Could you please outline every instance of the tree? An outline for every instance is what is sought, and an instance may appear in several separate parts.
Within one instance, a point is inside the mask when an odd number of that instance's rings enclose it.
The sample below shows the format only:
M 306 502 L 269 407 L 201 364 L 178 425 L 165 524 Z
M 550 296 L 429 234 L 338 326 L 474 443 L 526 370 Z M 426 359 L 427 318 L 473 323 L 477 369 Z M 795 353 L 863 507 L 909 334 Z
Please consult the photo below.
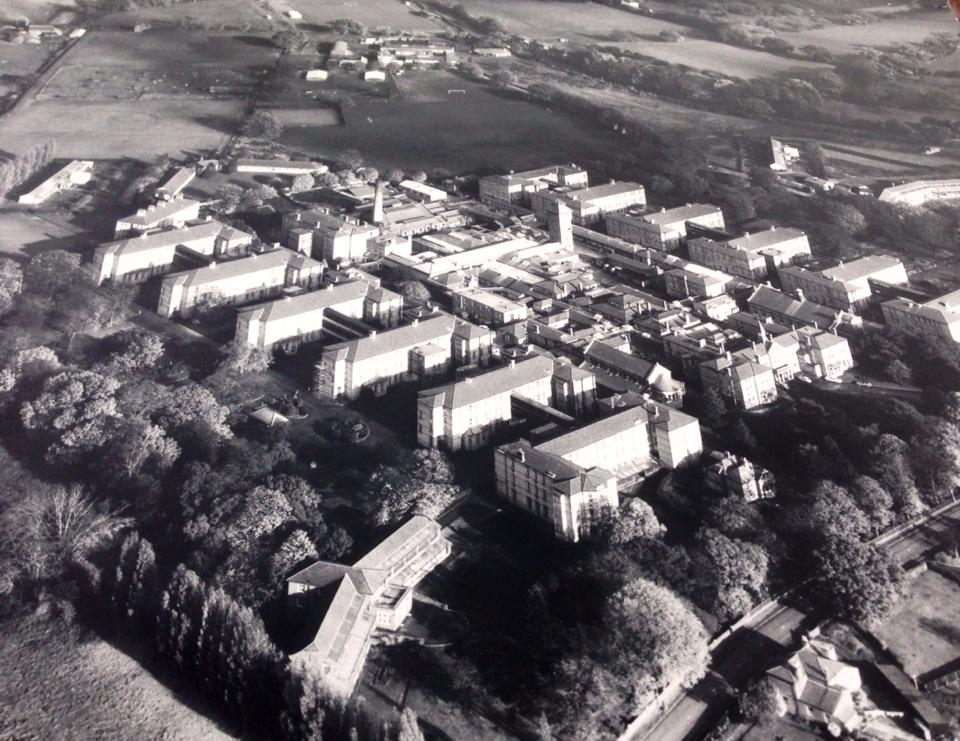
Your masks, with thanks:
M 908 446 L 902 439 L 890 434 L 881 434 L 872 449 L 868 460 L 872 461 L 869 472 L 893 498 L 898 512 L 903 516 L 909 518 L 917 515 L 925 509 L 919 497 L 915 480 L 907 456 Z
M 197 574 L 180 564 L 174 572 L 162 596 L 157 622 L 157 645 L 160 654 L 169 658 L 180 671 L 186 673 L 194 666 L 204 598 L 203 587 Z
M 866 516 L 875 534 L 887 529 L 893 521 L 894 515 L 894 501 L 892 497 L 880 484 L 876 479 L 863 475 L 855 479 L 850 488 L 850 493 L 860 509 Z
M 763 728 L 768 726 L 784 715 L 787 709 L 785 701 L 777 690 L 775 685 L 767 676 L 750 685 L 740 698 L 740 709 L 745 719 Z
M 927 417 L 927 425 L 911 440 L 910 451 L 914 471 L 931 500 L 936 501 L 947 495 L 952 496 L 960 483 L 960 429 L 949 421 L 935 417 Z
M 863 234 L 867 226 L 866 219 L 859 209 L 848 203 L 832 200 L 825 200 L 822 205 L 824 214 L 831 223 L 836 224 L 846 235 L 857 236 Z
M 418 303 L 423 303 L 431 299 L 431 295 L 428 289 L 422 282 L 415 280 L 406 280 L 398 283 L 397 287 L 402 296 L 407 300 Z
M 13 260 L 9 259 L 0 259 L 0 315 L 7 313 L 13 307 L 16 296 L 20 293 L 23 283 L 23 271 L 19 264 Z
M 118 513 L 97 502 L 80 487 L 51 487 L 40 486 L 23 491 L 23 496 L 3 513 L 1 526 L 8 563 L 25 576 L 34 580 L 60 576 L 68 565 L 85 561 L 90 554 L 110 543 L 117 534 L 130 524 L 129 520 L 119 517 Z
M 380 464 L 367 481 L 368 511 L 377 524 L 396 522 L 411 514 L 421 514 L 435 518 L 461 495 L 461 491 L 453 482 L 453 473 L 444 454 L 436 449 L 427 450 L 417 449 L 410 463 L 399 469 Z
M 239 205 L 243 208 L 253 208 L 262 205 L 265 201 L 273 199 L 278 196 L 276 189 L 269 185 L 260 185 L 247 189 L 241 196 Z
M 69 370 L 47 379 L 41 394 L 35 400 L 26 402 L 21 409 L 20 417 L 25 429 L 40 436 L 48 445 L 48 458 L 68 462 L 75 461 L 80 454 L 101 446 L 106 441 L 106 425 L 108 419 L 118 414 L 116 397 L 119 381 L 91 371 Z
M 270 570 L 273 582 L 277 583 L 290 574 L 294 568 L 309 560 L 314 560 L 318 558 L 318 553 L 306 531 L 298 528 L 294 530 L 286 537 L 272 557 Z
M 357 176 L 361 178 L 365 182 L 369 184 L 376 183 L 380 177 L 380 173 L 376 168 L 368 167 L 362 167 L 357 170 Z
M 207 388 L 191 382 L 178 387 L 174 392 L 166 394 L 158 408 L 152 411 L 152 415 L 163 428 L 174 433 L 193 425 L 202 424 L 221 437 L 230 437 L 232 433 L 226 423 L 229 416 L 229 408 L 220 404 L 216 398 Z
M 712 584 L 717 588 L 716 603 L 724 617 L 732 618 L 739 617 L 757 602 L 765 589 L 768 567 L 767 553 L 758 545 L 728 537 L 713 528 L 703 528 L 697 536 L 709 569 L 713 572 Z
M 115 336 L 118 346 L 107 367 L 115 374 L 145 373 L 154 369 L 162 357 L 165 351 L 164 339 L 160 334 L 146 330 L 138 329 L 120 333 Z
M 410 707 L 406 707 L 402 712 L 400 717 L 397 736 L 397 741 L 425 741 L 425 737 L 420 729 L 418 719 L 416 714 Z
M 606 608 L 606 625 L 615 626 L 612 632 L 610 649 L 613 665 L 626 676 L 636 680 L 629 683 L 639 688 L 653 689 L 678 681 L 685 687 L 692 686 L 705 672 L 708 657 L 707 636 L 703 626 L 686 605 L 671 591 L 641 577 L 629 583 L 611 597 Z
M 257 486 L 244 497 L 241 507 L 225 524 L 224 535 L 227 542 L 234 548 L 244 548 L 263 535 L 272 533 L 292 515 L 292 507 L 287 499 L 281 492 L 262 486 Z
M 340 179 L 336 173 L 328 171 L 317 176 L 314 183 L 319 187 L 328 188 L 336 188 L 340 186 Z
M 870 524 L 865 514 L 856 504 L 846 489 L 830 481 L 820 481 L 809 495 L 813 505 L 809 508 L 809 526 L 818 536 L 843 535 L 853 538 L 864 538 L 870 531 Z
M 260 138 L 274 140 L 280 137 L 283 131 L 283 125 L 275 115 L 267 111 L 257 110 L 252 113 L 245 121 L 242 128 L 243 135 L 250 138 Z
M 804 159 L 807 165 L 807 168 L 811 175 L 820 178 L 828 178 L 828 173 L 827 158 L 822 146 L 816 142 L 812 142 L 805 148 L 804 155 Z
M 290 190 L 294 193 L 309 190 L 313 187 L 314 181 L 311 175 L 305 173 L 297 176 L 293 179 Z
M 350 149 L 342 151 L 337 157 L 337 160 L 345 166 L 348 170 L 354 171 L 361 167 L 364 161 L 363 155 L 359 151 Z
M 54 250 L 47 252 L 43 252 L 32 258 L 23 271 L 23 289 L 31 294 L 47 298 L 59 294 L 77 280 L 81 272 L 79 255 L 61 250 Z
M 427 179 L 427 174 L 423 171 L 418 171 L 410 175 L 410 179 L 416 182 L 425 182 Z
M 405 179 L 405 174 L 403 170 L 398 168 L 392 168 L 387 170 L 384 177 L 389 182 L 393 184 L 397 184 Z
M 814 554 L 814 585 L 837 615 L 868 624 L 879 622 L 888 614 L 900 596 L 902 588 L 902 570 L 892 562 L 887 554 L 876 547 L 848 535 L 831 534 L 823 545 Z
M 666 529 L 658 519 L 651 506 L 640 498 L 634 497 L 627 500 L 622 504 L 618 513 L 611 518 L 611 524 L 609 530 L 609 542 L 616 544 L 623 544 L 641 538 L 654 538 L 661 537 Z
M 726 402 L 716 386 L 712 386 L 705 390 L 702 398 L 703 402 L 703 417 L 711 426 L 715 428 L 725 419 L 728 409 Z
M 164 429 L 142 418 L 124 419 L 118 417 L 113 420 L 107 429 L 107 439 L 103 447 L 103 460 L 100 467 L 101 472 L 114 474 L 121 480 L 129 480 L 148 469 L 158 475 L 164 473 L 172 467 L 179 457 L 181 449 L 176 441 L 168 437 Z
M 128 534 L 122 545 L 116 569 L 111 598 L 114 610 L 121 619 L 133 619 L 143 626 L 147 626 L 156 619 L 157 573 L 154 551 L 150 543 L 135 532 Z
M 57 353 L 50 348 L 43 346 L 22 349 L 15 353 L 8 361 L 4 369 L 5 373 L 3 385 L 0 385 L 0 390 L 9 390 L 19 383 L 24 380 L 30 380 L 46 376 L 60 369 L 61 365 Z
M 548 718 L 545 712 L 541 712 L 537 719 L 537 741 L 553 741 L 553 732 Z

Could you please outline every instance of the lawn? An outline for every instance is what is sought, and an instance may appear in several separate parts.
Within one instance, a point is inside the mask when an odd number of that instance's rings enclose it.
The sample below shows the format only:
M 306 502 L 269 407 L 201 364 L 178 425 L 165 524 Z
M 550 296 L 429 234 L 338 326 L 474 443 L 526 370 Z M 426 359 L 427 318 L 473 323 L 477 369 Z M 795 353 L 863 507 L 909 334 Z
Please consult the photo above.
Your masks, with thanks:
M 448 73 L 421 73 L 432 95 L 438 88 L 464 90 L 465 94 L 438 96 L 429 101 L 395 99 L 383 102 L 362 102 L 344 111 L 346 126 L 304 125 L 287 128 L 281 138 L 281 143 L 320 157 L 332 157 L 348 148 L 360 151 L 368 163 L 381 169 L 395 167 L 411 170 L 446 170 L 455 173 L 477 171 L 499 171 L 539 166 L 545 163 L 573 161 L 585 166 L 591 162 L 605 160 L 623 144 L 617 135 L 560 112 L 555 112 L 516 98 L 497 94 Z
M 58 622 L 42 618 L 29 617 L 8 620 L 0 624 L 0 725 L 0 738 L 11 739 L 158 739 L 227 739 L 235 737 L 218 727 L 217 723 L 186 704 L 133 659 L 110 644 L 96 637 L 79 639 L 73 630 Z
M 960 612 L 960 585 L 933 571 L 928 571 L 911 582 L 909 592 L 894 614 L 887 618 L 875 633 L 899 659 L 908 675 L 917 676 L 930 671 L 960 657 L 960 629 L 957 625 L 956 617 Z

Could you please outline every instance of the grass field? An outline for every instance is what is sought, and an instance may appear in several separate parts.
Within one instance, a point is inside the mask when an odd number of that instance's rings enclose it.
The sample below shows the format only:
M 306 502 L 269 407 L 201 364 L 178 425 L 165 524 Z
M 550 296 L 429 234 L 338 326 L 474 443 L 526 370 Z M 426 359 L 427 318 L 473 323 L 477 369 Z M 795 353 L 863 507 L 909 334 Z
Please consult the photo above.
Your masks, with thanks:
M 56 140 L 58 157 L 69 158 L 113 159 L 123 157 L 152 160 L 159 155 L 183 156 L 183 152 L 213 149 L 220 146 L 241 116 L 244 108 L 244 101 L 191 99 L 168 100 L 154 99 L 95 103 L 85 103 L 77 101 L 40 101 L 19 109 L 13 115 L 0 120 L 0 141 L 5 149 L 15 153 L 26 151 L 38 141 L 50 138 Z
M 685 36 L 690 32 L 686 27 L 662 20 L 620 10 L 602 5 L 565 2 L 542 2 L 538 0 L 468 0 L 465 4 L 473 13 L 500 18 L 511 32 L 539 39 L 562 38 L 586 44 L 614 46 L 668 62 L 709 69 L 733 76 L 749 78 L 807 68 L 815 68 L 823 65 L 775 56 L 761 51 L 729 46 L 715 41 L 687 38 L 679 42 L 662 42 L 655 38 L 662 31 L 674 31 Z
M 276 25 L 275 21 L 265 18 L 270 13 L 264 10 L 256 0 L 203 0 L 199 2 L 187 2 L 175 3 L 167 7 L 143 8 L 111 14 L 99 21 L 99 25 L 106 27 L 129 29 L 136 23 L 146 23 L 160 25 L 196 26 L 215 29 L 221 28 L 267 30 L 273 29 Z
M 304 22 L 316 24 L 324 24 L 337 19 L 348 18 L 358 22 L 370 29 L 381 27 L 389 27 L 394 29 L 435 31 L 445 27 L 441 22 L 424 14 L 412 13 L 401 0 L 267 0 L 267 4 L 279 15 L 292 8 L 302 13 Z
M 0 738 L 9 739 L 171 739 L 212 740 L 233 738 L 214 722 L 185 704 L 130 657 L 100 639 L 78 640 L 63 624 L 42 619 L 23 618 L 3 622 L 0 630 Z
M 908 16 L 885 19 L 862 26 L 831 26 L 827 28 L 780 34 L 783 39 L 798 47 L 808 44 L 822 46 L 835 53 L 849 53 L 861 48 L 886 46 L 898 43 L 913 43 L 922 41 L 932 34 L 939 32 L 955 33 L 957 28 L 956 22 L 947 8 L 942 11 L 915 13 Z
M 308 125 L 287 128 L 281 139 L 282 143 L 321 157 L 335 157 L 337 153 L 350 149 L 361 151 L 369 163 L 379 168 L 397 167 L 412 170 L 446 170 L 454 173 L 525 168 L 556 161 L 575 161 L 581 164 L 605 159 L 622 144 L 619 137 L 567 115 L 551 111 L 518 99 L 493 94 L 480 86 L 444 72 L 423 73 L 423 83 L 433 101 L 393 99 L 389 101 L 360 103 L 344 112 L 346 126 Z M 465 95 L 437 95 L 440 89 L 464 89 Z
M 935 572 L 929 570 L 911 582 L 909 593 L 893 615 L 889 617 L 875 633 L 901 661 L 906 672 L 914 676 L 930 671 L 960 656 L 960 630 L 955 619 L 960 612 L 960 586 Z

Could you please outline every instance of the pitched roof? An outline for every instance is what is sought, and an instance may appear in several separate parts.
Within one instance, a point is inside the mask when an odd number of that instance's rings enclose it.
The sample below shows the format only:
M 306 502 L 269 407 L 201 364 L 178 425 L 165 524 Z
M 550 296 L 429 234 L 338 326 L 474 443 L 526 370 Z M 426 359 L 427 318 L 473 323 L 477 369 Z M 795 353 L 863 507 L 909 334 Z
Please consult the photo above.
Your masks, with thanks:
M 324 349 L 324 354 L 344 352 L 344 357 L 351 362 L 361 361 L 399 350 L 410 349 L 416 346 L 430 343 L 451 335 L 454 327 L 454 318 L 448 315 L 441 315 L 425 319 L 368 337 L 331 345 Z
M 322 270 L 322 264 L 306 256 L 285 248 L 281 248 L 262 253 L 254 253 L 245 257 L 219 263 L 215 262 L 203 267 L 170 275 L 164 279 L 164 283 L 172 283 L 186 286 L 190 285 L 198 286 L 262 272 L 272 271 L 288 265 L 294 265 L 301 269 L 310 267 Z
M 191 199 L 179 198 L 163 204 L 157 205 L 120 219 L 121 223 L 143 226 L 157 223 L 188 209 L 199 208 L 200 202 Z
M 543 378 L 552 377 L 554 363 L 550 358 L 535 356 L 485 373 L 420 393 L 421 398 L 431 398 L 431 403 L 451 409 L 464 407 L 506 393 L 511 393 L 516 389 Z
M 750 252 L 757 252 L 764 249 L 770 248 L 791 240 L 806 236 L 804 231 L 787 227 L 773 227 L 769 229 L 729 240 L 726 244 L 735 249 L 740 249 Z
M 215 239 L 226 226 L 216 220 L 210 220 L 177 229 L 171 229 L 102 244 L 98 249 L 109 254 L 134 254 L 138 252 L 168 248 L 202 239 Z
M 353 281 L 344 283 L 328 285 L 322 289 L 282 298 L 242 309 L 238 313 L 251 319 L 265 322 L 284 319 L 294 316 L 336 307 L 336 305 L 364 298 L 369 290 L 369 285 L 363 281 Z

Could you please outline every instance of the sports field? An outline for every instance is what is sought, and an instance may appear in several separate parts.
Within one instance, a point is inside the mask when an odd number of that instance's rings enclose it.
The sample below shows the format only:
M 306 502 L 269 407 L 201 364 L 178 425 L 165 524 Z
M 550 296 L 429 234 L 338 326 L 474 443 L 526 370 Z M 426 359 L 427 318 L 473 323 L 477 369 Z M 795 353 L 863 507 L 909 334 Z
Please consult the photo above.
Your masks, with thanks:
M 479 86 L 447 73 L 423 73 L 427 100 L 419 99 L 361 103 L 344 111 L 345 126 L 311 125 L 287 127 L 282 135 L 281 142 L 320 157 L 334 157 L 340 152 L 350 149 L 362 152 L 369 163 L 380 168 L 395 167 L 412 170 L 445 170 L 456 173 L 472 171 L 518 169 L 556 161 L 575 161 L 581 164 L 608 159 L 623 143 L 619 136 L 565 114 L 551 111 L 516 98 L 497 95 Z

